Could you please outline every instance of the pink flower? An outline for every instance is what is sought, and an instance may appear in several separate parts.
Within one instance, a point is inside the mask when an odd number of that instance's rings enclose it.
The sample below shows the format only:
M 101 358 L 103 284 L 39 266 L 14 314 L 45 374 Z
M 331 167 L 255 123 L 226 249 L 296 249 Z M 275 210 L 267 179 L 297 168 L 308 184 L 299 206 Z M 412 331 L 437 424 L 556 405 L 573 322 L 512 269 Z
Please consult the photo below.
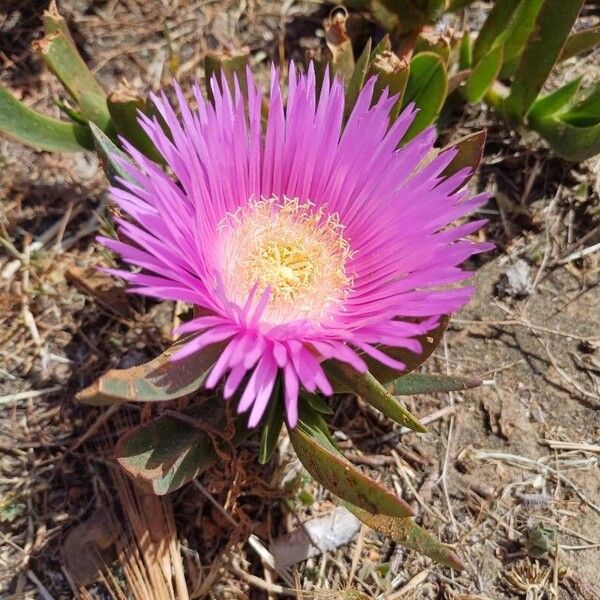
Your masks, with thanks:
M 140 117 L 140 124 L 164 156 L 169 174 L 123 141 L 136 166 L 120 161 L 133 182 L 122 180 L 111 190 L 113 199 L 131 219 L 118 221 L 123 242 L 101 237 L 100 241 L 142 272 L 110 271 L 130 282 L 132 292 L 163 299 L 178 300 L 197 306 L 200 315 L 178 328 L 177 334 L 195 334 L 173 358 L 178 361 L 213 344 L 224 347 L 205 384 L 209 389 L 224 381 L 224 397 L 229 399 L 245 380 L 238 409 L 250 412 L 249 426 L 257 426 L 269 401 L 278 374 L 282 375 L 287 421 L 296 425 L 299 387 L 329 395 L 333 390 L 319 362 L 327 358 L 344 361 L 363 373 L 367 368 L 362 354 L 400 370 L 405 366 L 382 352 L 378 345 L 406 348 L 419 353 L 421 344 L 413 338 L 434 328 L 441 314 L 454 312 L 467 302 L 474 290 L 469 287 L 447 287 L 471 276 L 458 266 L 470 256 L 492 246 L 463 239 L 483 225 L 481 220 L 450 228 L 451 222 L 470 213 L 487 199 L 485 195 L 471 197 L 466 189 L 455 191 L 469 173 L 466 169 L 446 179 L 441 174 L 455 154 L 450 150 L 430 160 L 436 130 L 428 129 L 397 150 L 416 112 L 409 106 L 389 128 L 388 115 L 395 100 L 384 93 L 372 107 L 373 79 L 364 87 L 345 127 L 343 82 L 326 77 L 318 98 L 313 67 L 303 76 L 290 64 L 288 103 L 284 109 L 278 71 L 272 71 L 266 131 L 261 130 L 261 94 L 248 71 L 248 106 L 238 88 L 233 95 L 213 79 L 214 106 L 204 99 L 197 84 L 193 89 L 198 108 L 192 111 L 178 86 L 174 86 L 182 116 L 178 117 L 164 94 L 152 98 L 171 132 L 166 135 L 156 118 Z

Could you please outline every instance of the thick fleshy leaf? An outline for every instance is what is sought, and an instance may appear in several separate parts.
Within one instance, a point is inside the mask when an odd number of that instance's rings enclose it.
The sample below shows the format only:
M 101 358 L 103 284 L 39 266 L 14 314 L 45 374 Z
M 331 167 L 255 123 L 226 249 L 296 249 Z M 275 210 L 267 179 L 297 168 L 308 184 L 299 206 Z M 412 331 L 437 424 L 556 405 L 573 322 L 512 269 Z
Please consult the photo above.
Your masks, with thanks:
M 594 86 L 585 91 L 569 109 L 561 115 L 562 119 L 572 125 L 583 127 L 590 127 L 596 125 L 600 120 L 600 82 L 597 82 Z
M 458 63 L 460 71 L 470 70 L 473 64 L 473 43 L 469 32 L 464 32 L 461 41 L 459 48 L 459 59 Z
M 600 43 L 600 25 L 598 26 L 572 33 L 567 40 L 563 48 L 558 60 L 563 61 L 583 53 L 597 47 Z
M 543 137 L 558 156 L 570 161 L 578 162 L 600 153 L 600 123 L 588 126 L 576 126 L 564 120 L 564 114 L 559 117 L 554 117 L 538 119 L 531 119 L 529 123 L 531 127 Z
M 107 101 L 107 105 L 114 125 L 118 133 L 124 137 L 139 150 L 152 160 L 156 162 L 163 162 L 164 159 L 148 136 L 140 126 L 138 122 L 139 112 L 146 112 L 146 103 L 129 88 L 125 86 L 122 86 L 114 92 L 110 94 Z
M 401 377 L 390 384 L 393 393 L 397 395 L 413 395 L 427 393 L 440 393 L 445 392 L 460 391 L 480 386 L 482 383 L 481 379 L 438 374 L 416 373 L 411 373 Z
M 504 50 L 504 63 L 499 76 L 503 79 L 511 77 L 515 70 L 522 52 L 529 37 L 533 33 L 534 29 L 535 21 L 539 13 L 544 0 L 521 0 L 513 13 L 510 23 L 502 34 L 495 42 L 494 47 L 502 46 Z
M 313 411 L 308 411 L 305 407 L 301 412 L 297 427 L 288 430 L 291 441 L 298 458 L 313 478 L 337 496 L 359 507 L 374 513 L 400 517 L 412 516 L 413 512 L 407 503 L 364 474 L 344 457 L 329 440 L 328 432 L 323 431 L 322 418 Z
M 29 108 L 19 101 L 7 90 L 0 85 L 0 132 L 9 136 L 24 144 L 44 150 L 60 152 L 74 152 L 93 148 L 93 142 L 89 129 L 77 123 L 69 123 L 45 116 Z
M 529 121 L 552 116 L 566 108 L 569 103 L 580 88 L 582 77 L 579 77 L 574 80 L 557 89 L 551 93 L 537 99 L 532 106 L 527 117 Z
M 223 76 L 231 91 L 233 92 L 235 88 L 236 77 L 242 94 L 247 98 L 247 90 L 246 69 L 249 63 L 249 55 L 245 53 L 211 52 L 206 54 L 204 61 L 206 91 L 209 99 L 214 103 L 214 98 L 211 86 L 211 82 L 214 76 L 221 87 Z
M 197 391 L 202 385 L 222 350 L 222 345 L 216 344 L 181 360 L 171 361 L 171 357 L 181 346 L 183 342 L 178 342 L 153 360 L 145 364 L 127 369 L 112 369 L 87 388 L 77 394 L 76 399 L 84 404 L 101 405 L 128 401 L 151 402 L 177 399 Z
M 347 11 L 343 8 L 334 8 L 331 12 L 330 16 L 325 22 L 325 37 L 327 45 L 331 53 L 331 63 L 335 72 L 341 76 L 346 81 L 350 81 L 355 70 L 355 64 L 351 40 L 348 36 L 346 30 Z
M 374 514 L 345 502 L 344 505 L 359 519 L 369 527 L 386 537 L 391 539 L 405 547 L 416 551 L 430 558 L 436 562 L 459 571 L 465 570 L 464 564 L 452 549 L 446 546 L 425 530 L 416 524 L 412 518 L 396 518 L 380 514 Z
M 469 167 L 473 174 L 477 169 L 483 156 L 486 138 L 486 132 L 483 130 L 465 136 L 449 146 L 449 148 L 456 148 L 458 152 L 451 162 L 446 168 L 443 173 L 444 177 L 449 177 L 464 168 Z M 457 189 L 464 184 L 469 175 L 457 185 Z
M 134 182 L 132 178 L 121 166 L 115 159 L 117 157 L 128 162 L 132 162 L 129 158 L 121 149 L 117 147 L 109 137 L 98 127 L 94 123 L 90 122 L 89 127 L 92 137 L 94 146 L 109 182 L 114 183 L 117 176 L 129 181 Z
M 496 0 L 491 9 L 473 44 L 472 52 L 473 60 L 477 64 L 492 48 L 496 44 L 499 37 L 505 34 L 513 16 L 521 1 L 522 0 Z
M 475 103 L 481 101 L 485 94 L 490 88 L 496 79 L 500 70 L 503 59 L 503 47 L 499 46 L 491 49 L 474 67 L 463 89 L 465 97 L 468 102 Z
M 132 429 L 120 438 L 115 447 L 115 456 L 121 467 L 143 487 L 159 495 L 163 495 L 173 491 L 187 483 L 212 466 L 220 456 L 217 450 L 227 453 L 231 448 L 243 442 L 250 433 L 238 420 L 231 441 L 214 434 L 214 432 L 225 432 L 228 426 L 224 402 L 218 398 L 214 398 L 197 407 L 188 410 L 180 416 L 164 415 L 148 423 Z
M 509 118 L 520 122 L 527 113 L 541 90 L 552 68 L 558 59 L 571 29 L 585 0 L 545 0 L 536 20 L 534 30 L 527 42 L 522 54 L 512 82 L 510 94 L 504 103 L 504 112 Z
M 383 414 L 401 425 L 419 432 L 425 432 L 426 428 L 369 372 L 359 374 L 347 364 L 339 362 L 332 362 L 327 365 L 326 371 L 336 392 L 348 390 L 355 393 Z
M 279 436 L 284 423 L 284 403 L 281 394 L 281 385 L 277 382 L 276 388 L 271 399 L 266 417 L 262 425 L 258 459 L 260 464 L 265 464 L 270 461 L 276 449 Z
M 51 1 L 47 9 L 43 13 L 42 18 L 45 34 L 63 33 L 73 46 L 75 45 L 67 24 L 65 20 L 59 12 L 57 7 L 56 0 L 51 0 Z
M 372 42 L 371 38 L 369 38 L 356 64 L 351 77 L 346 87 L 344 113 L 346 119 L 350 116 L 360 92 L 364 84 L 370 60 Z
M 35 44 L 41 56 L 49 68 L 58 78 L 79 106 L 81 113 L 85 119 L 94 123 L 105 132 L 112 132 L 111 120 L 106 101 L 106 95 L 94 77 L 69 37 L 62 30 L 45 36 Z
M 579 80 L 575 80 L 560 90 L 539 100 L 540 105 L 536 102 L 527 117 L 530 127 L 539 133 L 549 144 L 558 156 L 571 161 L 580 161 L 595 155 L 600 152 L 600 83 L 587 91 L 575 101 L 571 100 L 564 108 L 551 112 L 566 96 L 574 96 L 576 88 L 579 84 Z
M 398 99 L 390 111 L 390 119 L 395 121 L 401 109 L 402 101 L 408 80 L 410 67 L 409 62 L 405 59 L 400 59 L 394 52 L 383 51 L 376 56 L 369 68 L 369 76 L 376 76 L 377 80 L 374 92 L 374 98 L 378 99 L 383 91 L 387 88 L 389 95 L 397 95 Z
M 404 143 L 412 138 L 432 123 L 438 115 L 446 96 L 448 85 L 447 72 L 442 58 L 434 53 L 424 52 L 414 56 L 410 63 L 410 71 L 403 102 L 404 107 L 413 101 L 419 110 L 403 140 Z

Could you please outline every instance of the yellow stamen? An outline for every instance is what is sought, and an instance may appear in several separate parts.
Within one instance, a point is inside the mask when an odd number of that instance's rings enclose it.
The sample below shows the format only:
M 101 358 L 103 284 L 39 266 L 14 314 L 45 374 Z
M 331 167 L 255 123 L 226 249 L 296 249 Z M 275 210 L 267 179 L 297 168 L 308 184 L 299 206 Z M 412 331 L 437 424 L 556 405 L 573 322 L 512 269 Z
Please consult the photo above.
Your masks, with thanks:
M 300 203 L 297 199 L 270 198 L 249 202 L 247 207 L 227 216 L 220 226 L 220 241 L 223 251 L 221 269 L 226 289 L 231 299 L 242 305 L 257 282 L 260 291 L 270 288 L 270 300 L 264 316 L 269 322 L 280 323 L 297 319 L 307 319 L 319 322 L 330 308 L 345 298 L 352 282 L 345 267 L 351 253 L 337 214 L 327 214 L 323 208 L 316 210 L 311 202 Z

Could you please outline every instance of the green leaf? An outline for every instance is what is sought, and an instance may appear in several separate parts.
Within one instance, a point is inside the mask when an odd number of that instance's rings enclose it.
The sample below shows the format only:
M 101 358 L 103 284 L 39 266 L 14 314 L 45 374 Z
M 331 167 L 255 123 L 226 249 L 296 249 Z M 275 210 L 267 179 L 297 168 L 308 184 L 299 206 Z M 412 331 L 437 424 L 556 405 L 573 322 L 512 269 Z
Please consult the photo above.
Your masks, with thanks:
M 496 0 L 491 9 L 473 44 L 473 59 L 475 63 L 479 62 L 483 56 L 487 54 L 495 44 L 500 36 L 505 35 L 512 18 L 521 3 L 521 0 Z
M 410 395 L 460 391 L 480 386 L 482 381 L 475 378 L 469 378 L 437 374 L 415 373 L 410 373 L 396 380 L 391 384 L 394 394 L 401 395 Z
M 574 113 L 574 117 L 568 111 L 549 117 L 538 118 L 534 117 L 529 119 L 529 125 L 545 139 L 557 155 L 566 160 L 578 162 L 600 153 L 600 124 L 598 116 L 594 119 L 590 117 L 583 118 L 581 114 Z
M 81 112 L 85 119 L 93 122 L 105 132 L 111 131 L 111 120 L 106 101 L 106 95 L 90 71 L 70 39 L 62 30 L 46 36 L 37 43 L 37 47 L 43 59 L 49 68 L 58 78 L 73 98 L 79 105 Z
M 384 90 L 388 89 L 389 95 L 398 95 L 398 99 L 390 111 L 390 120 L 395 120 L 399 114 L 402 105 L 402 101 L 408 80 L 410 67 L 408 60 L 399 58 L 392 52 L 383 51 L 376 56 L 369 69 L 369 76 L 377 76 L 374 92 L 374 101 L 378 100 Z
M 151 140 L 138 123 L 139 112 L 146 112 L 147 107 L 145 102 L 128 88 L 122 86 L 117 90 L 109 95 L 107 102 L 108 109 L 117 132 L 125 138 L 150 159 L 156 162 L 164 162 L 164 159 Z
M 113 184 L 117 176 L 129 181 L 134 182 L 132 178 L 121 166 L 114 158 L 118 157 L 131 164 L 131 159 L 119 148 L 113 142 L 103 131 L 92 122 L 90 122 L 89 126 L 96 152 L 100 160 L 108 180 Z
M 61 152 L 74 152 L 93 148 L 93 143 L 89 129 L 79 124 L 66 122 L 45 116 L 29 108 L 15 98 L 8 90 L 0 85 L 0 132 L 13 138 L 20 142 L 43 150 Z
M 335 8 L 331 12 L 330 16 L 325 22 L 325 37 L 327 45 L 331 53 L 331 63 L 335 72 L 341 76 L 346 81 L 350 81 L 355 70 L 355 64 L 351 40 L 348 36 L 346 30 L 347 11 Z
M 148 423 L 132 429 L 119 439 L 115 448 L 115 456 L 121 467 L 143 487 L 159 495 L 163 495 L 173 491 L 184 485 L 215 464 L 219 456 L 218 451 L 227 453 L 232 447 L 240 444 L 247 438 L 250 432 L 237 421 L 231 441 L 211 432 L 225 432 L 229 424 L 225 411 L 226 405 L 222 399 L 213 398 L 201 405 L 188 410 L 179 416 L 164 415 Z
M 470 168 L 472 173 L 457 185 L 457 190 L 477 169 L 483 156 L 486 138 L 486 132 L 482 130 L 463 137 L 445 149 L 455 148 L 458 152 L 443 172 L 444 177 L 449 177 L 464 168 Z
M 504 50 L 504 65 L 500 74 L 500 78 L 508 78 L 513 74 L 521 54 L 529 37 L 533 33 L 536 18 L 540 11 L 542 5 L 545 0 L 521 0 L 511 18 L 510 24 L 499 38 L 495 42 L 494 46 L 503 46 Z
M 177 399 L 197 391 L 203 384 L 210 370 L 218 358 L 223 348 L 222 344 L 215 344 L 182 360 L 176 361 L 171 360 L 172 355 L 184 345 L 186 341 L 178 341 L 156 358 L 146 364 L 126 369 L 111 369 L 93 384 L 78 393 L 75 398 L 84 404 L 101 405 L 128 401 L 151 402 Z
M 389 392 L 370 372 L 359 374 L 347 364 L 336 361 L 328 363 L 325 369 L 336 392 L 349 390 L 355 393 L 383 414 L 401 425 L 419 432 L 426 432 L 426 428 L 395 398 Z
M 372 512 L 401 517 L 411 516 L 413 512 L 409 505 L 402 499 L 393 494 L 376 482 L 365 475 L 348 461 L 328 440 L 327 435 L 320 431 L 319 425 L 311 421 L 313 415 L 308 411 L 301 412 L 297 428 L 288 430 L 291 441 L 298 458 L 313 478 L 337 496 L 359 507 Z
M 284 404 L 281 392 L 281 384 L 278 379 L 274 393 L 270 401 L 267 416 L 262 426 L 260 438 L 259 455 L 258 459 L 260 464 L 265 464 L 270 461 L 276 449 L 279 436 L 284 423 Z
M 471 69 L 473 62 L 473 45 L 470 34 L 467 30 L 463 34 L 459 48 L 459 68 L 462 72 L 468 69 Z
M 510 118 L 518 122 L 522 120 L 529 110 L 536 99 L 561 52 L 570 31 L 578 15 L 584 0 L 545 0 L 536 20 L 534 31 L 529 38 L 523 52 L 513 80 L 510 93 L 504 104 L 504 112 Z
M 498 46 L 490 50 L 474 67 L 463 89 L 465 97 L 469 103 L 474 103 L 481 101 L 496 79 L 500 70 L 503 58 L 503 46 Z
M 528 116 L 528 121 L 548 117 L 562 111 L 568 104 L 579 89 L 582 79 L 582 75 L 547 95 L 537 99 L 532 106 Z
M 455 552 L 443 544 L 409 518 L 396 518 L 380 514 L 374 514 L 345 502 L 344 505 L 360 520 L 372 529 L 403 546 L 416 551 L 430 558 L 436 562 L 459 571 L 465 570 L 464 565 Z
M 585 92 L 582 98 L 579 98 L 576 104 L 570 107 L 568 111 L 564 112 L 561 116 L 562 120 L 572 125 L 580 127 L 591 127 L 597 124 L 600 120 L 600 82 Z
M 565 44 L 559 57 L 558 62 L 563 61 L 597 47 L 600 43 L 600 25 L 576 32 L 570 35 Z
M 303 400 L 307 402 L 311 408 L 321 414 L 329 415 L 333 415 L 334 411 L 324 399 L 319 395 L 303 391 L 301 391 L 300 394 Z
M 357 62 L 346 88 L 345 99 L 344 118 L 347 119 L 350 115 L 362 88 L 364 84 L 369 64 L 371 53 L 372 40 L 369 38 Z
M 420 109 L 404 138 L 403 143 L 407 142 L 433 122 L 438 115 L 446 96 L 448 81 L 446 69 L 442 59 L 438 54 L 424 52 L 414 56 L 410 63 L 410 72 L 403 101 L 403 108 L 412 102 Z
M 214 76 L 220 88 L 222 77 L 223 75 L 232 93 L 234 92 L 234 81 L 236 77 L 244 98 L 247 98 L 247 88 L 246 69 L 249 63 L 249 55 L 245 53 L 210 52 L 205 55 L 204 63 L 205 71 L 205 82 L 207 94 L 210 101 L 214 103 L 214 98 L 211 86 L 211 82 Z

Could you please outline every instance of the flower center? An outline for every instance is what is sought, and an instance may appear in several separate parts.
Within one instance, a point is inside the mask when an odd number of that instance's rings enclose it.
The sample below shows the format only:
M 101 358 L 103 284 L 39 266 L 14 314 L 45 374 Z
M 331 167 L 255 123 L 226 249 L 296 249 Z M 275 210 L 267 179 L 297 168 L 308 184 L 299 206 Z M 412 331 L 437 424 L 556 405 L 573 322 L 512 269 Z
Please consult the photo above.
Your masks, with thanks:
M 231 300 L 243 305 L 253 287 L 258 284 L 258 292 L 270 289 L 269 303 L 262 318 L 276 324 L 305 318 L 320 323 L 330 307 L 345 299 L 352 282 L 346 271 L 346 264 L 351 253 L 337 214 L 327 214 L 323 208 L 315 210 L 312 202 L 301 203 L 296 199 L 274 198 L 251 201 L 246 207 L 226 217 L 219 226 L 221 249 L 221 272 L 225 287 Z

